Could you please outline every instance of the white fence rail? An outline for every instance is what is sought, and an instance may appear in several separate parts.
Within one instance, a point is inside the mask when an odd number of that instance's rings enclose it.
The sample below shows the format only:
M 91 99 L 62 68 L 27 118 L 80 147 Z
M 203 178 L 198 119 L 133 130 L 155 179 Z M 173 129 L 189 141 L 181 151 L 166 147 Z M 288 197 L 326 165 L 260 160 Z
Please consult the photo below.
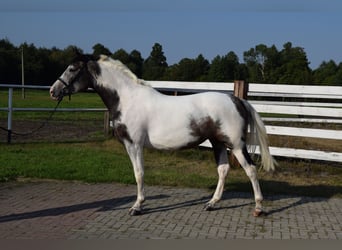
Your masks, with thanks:
M 263 120 L 268 121 L 274 121 L 287 123 L 292 122 L 321 123 L 342 124 L 342 87 L 334 86 L 289 85 L 283 85 L 261 84 L 251 83 L 249 86 L 248 96 L 253 97 L 263 97 L 294 98 L 310 98 L 310 102 L 302 101 L 259 101 L 250 100 L 250 102 L 256 110 L 264 115 L 272 114 L 272 117 L 264 117 Z M 222 92 L 233 92 L 234 88 L 234 83 L 210 83 L 188 82 L 178 82 L 148 81 L 148 84 L 157 89 L 166 91 L 183 92 L 217 91 Z M 324 139 L 342 140 L 342 131 L 329 129 L 316 129 L 295 127 L 283 126 L 266 126 L 267 133 L 274 135 L 317 138 Z M 311 159 L 329 161 L 342 162 L 342 152 L 331 152 L 293 148 L 270 147 L 271 154 L 278 156 Z M 210 147 L 210 143 L 206 141 L 201 146 Z M 280 117 L 285 115 L 290 115 L 291 117 Z M 278 118 L 273 116 L 280 115 Z M 292 116 L 301 116 L 299 117 L 292 117 Z

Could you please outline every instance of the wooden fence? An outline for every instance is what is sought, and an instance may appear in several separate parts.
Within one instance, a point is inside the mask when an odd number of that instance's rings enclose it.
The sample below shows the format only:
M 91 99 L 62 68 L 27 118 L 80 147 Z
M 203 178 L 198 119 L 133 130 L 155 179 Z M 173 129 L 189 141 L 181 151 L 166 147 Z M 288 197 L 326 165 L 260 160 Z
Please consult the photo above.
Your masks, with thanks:
M 334 86 L 289 85 L 271 84 L 261 84 L 251 83 L 240 90 L 236 88 L 244 82 L 227 83 L 199 82 L 180 82 L 158 81 L 148 81 L 147 83 L 158 90 L 177 93 L 194 93 L 206 91 L 230 92 L 240 96 L 245 92 L 250 102 L 257 111 L 262 114 L 264 121 L 282 123 L 284 126 L 266 126 L 267 133 L 273 135 L 300 137 L 306 137 L 337 140 L 342 141 L 342 131 L 331 129 L 319 129 L 285 126 L 288 123 L 309 123 L 332 124 L 342 125 L 342 87 Z M 329 161 L 342 162 L 342 152 L 329 152 L 317 150 L 310 150 L 298 148 L 274 147 L 270 147 L 271 155 L 278 156 L 300 158 Z M 202 146 L 210 147 L 210 143 L 207 141 L 202 144 Z M 259 153 L 258 148 L 256 153 Z

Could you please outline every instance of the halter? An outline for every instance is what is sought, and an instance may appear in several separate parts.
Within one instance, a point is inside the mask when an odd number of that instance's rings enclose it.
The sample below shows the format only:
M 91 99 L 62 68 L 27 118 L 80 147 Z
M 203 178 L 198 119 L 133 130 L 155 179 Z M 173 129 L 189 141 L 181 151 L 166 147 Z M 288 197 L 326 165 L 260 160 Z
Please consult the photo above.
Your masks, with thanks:
M 64 96 L 68 95 L 69 96 L 69 100 L 71 100 L 71 96 L 73 88 L 74 88 L 73 84 L 78 80 L 84 68 L 84 67 L 85 66 L 81 67 L 76 75 L 69 83 L 65 81 L 65 80 L 60 77 L 57 79 L 60 81 L 65 85 L 61 94 L 60 99 L 62 100 Z

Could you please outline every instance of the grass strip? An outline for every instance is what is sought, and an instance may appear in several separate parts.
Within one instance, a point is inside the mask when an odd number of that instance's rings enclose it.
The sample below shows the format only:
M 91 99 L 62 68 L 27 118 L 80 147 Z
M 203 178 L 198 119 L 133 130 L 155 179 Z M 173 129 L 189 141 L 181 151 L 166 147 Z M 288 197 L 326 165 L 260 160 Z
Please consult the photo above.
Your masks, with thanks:
M 113 139 L 102 141 L 74 143 L 25 143 L 12 145 L 0 144 L 0 181 L 11 181 L 20 177 L 31 178 L 43 178 L 65 180 L 77 180 L 87 182 L 117 182 L 129 184 L 135 184 L 133 171 L 128 157 L 122 145 Z M 337 197 L 342 197 L 342 169 L 335 163 L 328 164 L 320 162 L 278 159 L 280 165 L 275 173 L 271 174 L 260 171 L 258 172 L 263 194 L 290 194 L 310 196 Z M 217 180 L 217 175 L 212 153 L 207 150 L 194 149 L 179 151 L 164 152 L 145 149 L 145 180 L 147 185 L 157 185 L 204 188 L 213 190 L 216 186 Z M 232 168 L 226 180 L 226 191 L 241 191 L 252 192 L 251 183 L 241 168 Z

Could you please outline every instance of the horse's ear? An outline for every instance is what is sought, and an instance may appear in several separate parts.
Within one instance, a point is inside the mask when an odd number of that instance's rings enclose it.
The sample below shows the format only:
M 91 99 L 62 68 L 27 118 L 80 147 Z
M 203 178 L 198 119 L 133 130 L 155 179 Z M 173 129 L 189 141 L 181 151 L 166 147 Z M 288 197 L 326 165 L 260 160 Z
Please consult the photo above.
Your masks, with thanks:
M 82 50 L 76 47 L 73 47 L 72 50 L 72 56 L 71 63 L 80 62 L 78 61 L 83 61 L 84 54 L 83 56 Z
M 99 75 L 101 71 L 100 68 L 100 67 L 97 61 L 91 60 L 87 62 L 87 68 L 90 73 L 95 76 Z
M 82 51 L 78 48 L 76 47 L 74 47 L 74 53 L 76 57 L 82 57 L 83 55 Z

